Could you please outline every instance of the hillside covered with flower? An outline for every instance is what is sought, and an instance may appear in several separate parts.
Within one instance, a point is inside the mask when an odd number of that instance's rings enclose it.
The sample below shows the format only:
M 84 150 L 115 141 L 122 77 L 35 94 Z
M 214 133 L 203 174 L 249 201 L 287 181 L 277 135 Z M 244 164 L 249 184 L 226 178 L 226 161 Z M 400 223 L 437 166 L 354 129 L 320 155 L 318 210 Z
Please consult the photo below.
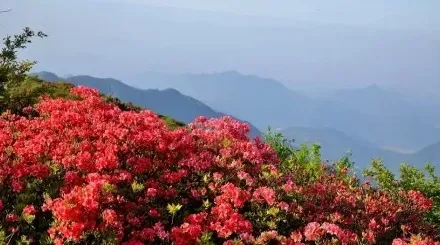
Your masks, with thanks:
M 2 57 L 1 77 L 0 160 L 0 244 L 180 244 L 379 244 L 440 244 L 439 180 L 430 166 L 426 174 L 409 166 L 402 166 L 402 177 L 397 179 L 377 160 L 365 174 L 367 181 L 351 173 L 351 164 L 347 156 L 333 165 L 323 164 L 318 147 L 294 149 L 281 135 L 269 132 L 264 139 L 249 139 L 249 126 L 228 117 L 209 119 L 201 117 L 188 125 L 184 125 L 146 109 L 141 109 L 102 95 L 95 89 L 64 84 L 51 84 L 25 76 L 26 69 L 16 59 L 16 48 L 11 54 L 8 49 L 23 45 L 10 46 L 6 45 Z M 35 33 L 28 32 L 14 39 L 28 41 Z

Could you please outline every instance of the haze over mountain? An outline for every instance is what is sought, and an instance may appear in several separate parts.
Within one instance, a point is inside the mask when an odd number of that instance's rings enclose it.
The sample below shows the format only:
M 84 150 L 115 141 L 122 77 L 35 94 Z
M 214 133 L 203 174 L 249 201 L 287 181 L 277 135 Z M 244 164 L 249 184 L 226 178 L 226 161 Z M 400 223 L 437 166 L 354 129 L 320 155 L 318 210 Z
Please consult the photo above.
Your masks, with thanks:
M 365 140 L 352 137 L 340 131 L 329 128 L 318 128 L 296 127 L 289 127 L 281 131 L 285 137 L 295 139 L 294 145 L 297 146 L 304 144 L 310 145 L 317 142 L 321 147 L 322 155 L 325 159 L 337 160 L 349 152 L 351 153 L 351 158 L 355 163 L 358 168 L 363 169 L 369 166 L 370 163 L 373 158 L 380 158 L 391 168 L 396 169 L 402 161 L 407 161 L 410 155 L 408 154 L 401 154 L 391 151 L 384 150 L 377 147 L 373 144 Z
M 417 158 L 435 150 L 440 138 L 440 31 L 439 1 L 431 0 L 421 2 L 406 0 L 373 0 L 364 2 L 344 0 L 327 1 L 321 0 L 239 1 L 115 0 L 39 1 L 25 0 L 19 1 L 5 0 L 3 9 L 13 8 L 13 11 L 0 15 L 1 26 L 0 36 L 17 34 L 25 25 L 43 31 L 50 36 L 21 53 L 20 57 L 39 61 L 34 70 L 49 70 L 59 74 L 88 74 L 88 76 L 67 76 L 80 83 L 85 83 L 133 102 L 158 110 L 188 123 L 198 113 L 210 115 L 225 113 L 250 122 L 264 132 L 268 125 L 306 138 L 316 138 L 326 142 L 338 142 L 325 153 L 332 158 L 352 143 L 353 150 L 366 153 L 358 157 L 363 161 L 370 155 L 380 155 L 399 160 L 401 156 L 424 161 L 436 158 Z M 176 98 L 178 111 L 172 103 L 159 103 L 165 98 Z M 94 79 L 97 77 L 112 77 L 115 79 Z M 165 91 L 147 90 L 152 88 L 166 89 Z M 120 84 L 120 79 L 128 84 Z
M 400 153 L 393 150 L 382 149 L 376 145 L 361 137 L 349 135 L 336 129 L 324 127 L 312 127 L 292 126 L 282 129 L 275 129 L 281 131 L 286 138 L 295 140 L 294 146 L 302 144 L 310 145 L 316 142 L 322 146 L 322 155 L 324 159 L 332 161 L 339 159 L 349 151 L 352 155 L 351 159 L 355 162 L 357 170 L 367 168 L 373 158 L 381 158 L 390 169 L 397 171 L 399 163 L 406 162 L 422 168 L 426 162 L 440 163 L 440 143 L 433 144 L 413 153 Z M 173 88 L 155 89 L 137 89 L 129 86 L 115 79 L 109 78 L 100 78 L 84 75 L 62 78 L 53 73 L 47 72 L 33 74 L 44 80 L 53 82 L 66 81 L 78 85 L 84 85 L 97 88 L 103 93 L 117 97 L 124 101 L 130 102 L 150 109 L 164 115 L 170 116 L 187 123 L 191 121 L 198 115 L 204 115 L 210 117 L 219 117 L 225 115 L 214 110 L 202 103 L 188 96 L 182 94 Z M 300 99 L 313 103 L 315 101 L 289 90 L 272 79 L 262 79 L 255 76 L 244 76 L 236 72 L 227 72 L 222 74 L 184 75 L 188 80 L 177 82 L 183 89 L 189 84 L 193 85 L 193 89 L 203 89 L 195 91 L 199 94 L 205 94 L 204 98 L 217 97 L 229 92 L 228 86 L 221 87 L 209 86 L 213 76 L 218 80 L 218 84 L 228 85 L 222 83 L 222 78 L 240 85 L 240 81 L 248 82 L 254 80 L 258 81 L 253 89 L 259 89 L 267 88 L 268 94 L 277 93 L 286 98 L 290 98 L 289 91 Z M 155 87 L 167 87 L 166 82 L 173 84 L 178 76 L 170 76 L 163 74 L 153 73 L 154 78 L 160 78 L 161 83 Z M 251 125 L 252 131 L 251 135 L 254 136 L 262 134 L 256 128 Z M 350 96 L 350 90 L 334 92 L 340 95 L 345 94 L 350 100 Z M 252 94 L 253 90 L 245 91 L 243 96 L 252 102 L 257 102 L 250 97 L 246 97 L 246 92 Z M 240 90 L 235 90 L 236 96 L 231 92 L 232 98 L 237 98 L 241 97 Z M 365 89 L 384 92 L 374 85 Z M 264 119 L 265 111 L 259 110 L 260 117 Z M 243 101 L 236 101 L 232 99 L 231 103 L 239 105 Z M 338 99 L 341 103 L 338 107 L 343 107 L 344 100 Z M 356 94 L 366 92 L 357 90 L 352 92 Z M 370 109 L 359 106 L 364 112 Z M 271 101 L 268 96 L 264 101 Z M 220 104 L 226 100 L 219 100 Z M 232 77 L 238 78 L 236 82 Z M 265 85 L 260 88 L 257 85 Z M 194 77 L 202 80 L 194 79 Z
M 412 161 L 412 163 L 417 162 L 422 162 L 421 159 L 423 159 L 423 161 L 428 162 L 434 163 L 438 168 L 440 161 L 440 141 L 439 141 L 422 149 L 416 153 L 412 155 L 412 156 L 409 161 Z
M 24 53 L 24 57 L 39 60 L 38 70 L 52 70 L 59 74 L 73 73 L 122 78 L 131 74 L 152 70 L 173 73 L 206 73 L 229 70 L 237 70 L 244 73 L 277 79 L 293 90 L 316 88 L 348 88 L 363 87 L 373 83 L 385 87 L 402 88 L 405 95 L 425 94 L 438 87 L 440 74 L 440 33 L 435 21 L 439 18 L 434 10 L 438 3 L 431 1 L 417 4 L 412 1 L 396 2 L 371 1 L 353 4 L 345 0 L 330 3 L 315 0 L 309 3 L 283 1 L 275 4 L 277 10 L 268 8 L 268 16 L 288 6 L 309 8 L 310 17 L 305 19 L 294 15 L 300 8 L 282 17 L 244 15 L 247 11 L 234 11 L 237 13 L 223 13 L 218 11 L 228 11 L 226 3 L 182 3 L 162 1 L 160 5 L 191 8 L 197 5 L 223 5 L 216 8 L 202 8 L 216 11 L 197 10 L 163 7 L 151 7 L 158 1 L 136 1 L 147 5 L 123 1 L 117 2 L 84 0 L 68 1 L 43 0 L 39 1 L 24 0 L 9 2 L 13 11 L 0 17 L 7 25 L 0 30 L 0 34 L 16 34 L 24 25 L 43 30 L 51 36 Z M 247 1 L 249 9 L 254 9 L 253 14 L 263 14 L 265 3 Z M 394 21 L 401 24 L 393 28 L 386 24 Z M 314 17 L 313 11 L 329 14 Z M 335 18 L 346 18 L 338 21 L 331 21 Z M 405 27 L 405 23 L 411 23 L 412 27 Z
M 321 146 L 321 152 L 324 159 L 337 160 L 349 152 L 358 170 L 364 169 L 368 167 L 374 158 L 380 158 L 389 169 L 397 171 L 401 163 L 407 163 L 422 169 L 426 163 L 431 163 L 438 166 L 440 162 L 440 142 L 433 144 L 413 153 L 401 153 L 390 150 L 382 149 L 367 141 L 362 139 L 352 137 L 340 131 L 328 128 L 317 128 L 295 127 L 291 127 L 281 131 L 285 137 L 295 139 L 294 146 L 305 144 L 309 145 L 317 143 Z M 440 173 L 439 169 L 436 170 Z
M 250 121 L 263 131 L 269 126 L 276 128 L 302 127 L 327 128 L 336 129 L 354 137 L 363 138 L 373 143 L 379 148 L 387 148 L 400 151 L 415 151 L 440 140 L 440 134 L 439 121 L 429 120 L 433 118 L 432 112 L 422 106 L 416 106 L 406 101 L 404 97 L 394 92 L 391 92 L 376 85 L 371 85 L 361 89 L 353 89 L 339 90 L 318 98 L 311 98 L 289 89 L 276 80 L 241 74 L 237 72 L 231 71 L 221 73 L 172 75 L 150 72 L 125 79 L 142 88 L 175 88 L 183 93 L 198 99 L 218 110 L 223 111 Z
M 345 108 L 357 111 L 377 120 L 382 124 L 371 123 L 370 127 L 374 130 L 367 130 L 371 133 L 374 133 L 375 129 L 386 129 L 386 132 L 379 132 L 386 137 L 391 137 L 402 142 L 409 140 L 414 142 L 415 149 L 420 149 L 416 142 L 436 142 L 439 136 L 440 122 L 440 114 L 436 113 L 440 109 L 440 105 L 427 105 L 410 102 L 406 97 L 401 94 L 382 88 L 376 84 L 371 85 L 360 89 L 352 89 L 338 90 L 322 97 L 324 100 L 335 102 L 338 108 Z M 394 150 L 399 150 L 391 145 L 383 145 L 383 147 L 389 147 Z
M 43 80 L 54 82 L 65 81 L 77 85 L 83 85 L 92 87 L 98 89 L 101 93 L 113 96 L 118 98 L 124 102 L 130 102 L 134 104 L 154 111 L 160 114 L 174 118 L 185 123 L 191 123 L 197 116 L 216 117 L 221 117 L 226 115 L 216 111 L 206 105 L 195 99 L 184 95 L 174 89 L 159 90 L 155 89 L 142 90 L 131 87 L 113 78 L 98 78 L 86 75 L 72 76 L 73 77 L 62 78 L 53 73 L 47 72 L 41 72 L 33 74 Z M 250 123 L 251 131 L 250 136 L 253 137 L 261 135 L 261 132 Z
M 309 99 L 306 97 L 289 89 L 277 81 L 270 79 L 264 79 L 254 76 L 246 76 L 234 71 L 209 74 L 186 74 L 179 76 L 156 73 L 146 73 L 138 77 L 134 77 L 126 80 L 142 88 L 175 88 L 185 94 L 195 97 L 200 100 L 221 111 L 225 109 L 229 111 L 232 115 L 240 115 L 252 121 L 258 127 L 263 130 L 269 126 L 278 127 L 288 127 L 297 122 L 291 121 L 295 118 L 288 112 L 307 112 L 306 108 L 310 106 Z M 289 111 L 284 110 L 284 105 L 289 105 Z M 302 120 L 299 117 L 294 120 Z

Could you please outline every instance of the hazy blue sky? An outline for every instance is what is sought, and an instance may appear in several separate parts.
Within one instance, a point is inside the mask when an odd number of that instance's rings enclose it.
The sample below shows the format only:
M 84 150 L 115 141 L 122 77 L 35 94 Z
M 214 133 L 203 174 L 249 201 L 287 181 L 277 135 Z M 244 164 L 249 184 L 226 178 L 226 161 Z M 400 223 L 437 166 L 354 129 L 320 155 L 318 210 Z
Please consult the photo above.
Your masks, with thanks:
M 225 12 L 255 15 L 262 15 L 276 17 L 285 17 L 308 21 L 330 23 L 341 23 L 353 25 L 364 25 L 388 28 L 411 29 L 440 30 L 440 0 L 76 0 L 79 2 L 111 2 L 136 3 L 145 4 L 151 6 L 161 6 Z M 16 0 L 1 0 L 0 7 L 5 8 L 9 6 L 14 6 Z M 48 1 L 41 0 L 43 6 Z
M 112 0 L 122 2 L 134 2 L 157 6 L 170 6 L 175 7 L 218 11 L 244 14 L 261 15 L 276 17 L 287 17 L 302 20 L 332 23 L 341 23 L 357 25 L 370 25 L 379 26 L 390 28 L 407 28 L 428 29 L 440 29 L 440 0 L 332 0 Z M 96 0 L 99 1 L 109 1 L 107 0 Z
M 358 87 L 376 83 L 380 85 L 417 88 L 421 87 L 431 92 L 431 86 L 439 86 L 440 73 L 440 0 L 232 0 L 37 0 L 0 0 L 0 9 L 13 8 L 12 12 L 0 15 L 0 36 L 17 34 L 25 25 L 49 33 L 49 38 L 37 42 L 24 52 L 21 57 L 39 61 L 35 69 L 52 71 L 62 74 L 85 74 L 121 78 L 151 70 L 172 73 L 207 73 L 231 70 L 276 79 L 296 89 L 301 88 Z M 147 6 L 162 6 L 175 8 L 153 8 Z M 320 24 L 336 23 L 331 25 Z

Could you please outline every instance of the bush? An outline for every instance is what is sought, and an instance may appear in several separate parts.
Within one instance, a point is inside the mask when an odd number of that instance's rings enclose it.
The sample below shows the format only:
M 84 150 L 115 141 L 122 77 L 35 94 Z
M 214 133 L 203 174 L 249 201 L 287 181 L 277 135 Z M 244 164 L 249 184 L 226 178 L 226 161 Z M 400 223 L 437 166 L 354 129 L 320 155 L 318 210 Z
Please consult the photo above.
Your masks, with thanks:
M 391 194 L 396 195 L 403 190 L 415 190 L 419 191 L 429 198 L 434 202 L 433 207 L 426 215 L 426 220 L 432 224 L 438 229 L 440 230 L 440 177 L 435 172 L 435 167 L 429 164 L 426 166 L 425 171 L 422 171 L 413 166 L 402 164 L 400 168 L 400 174 L 399 178 L 396 178 L 393 173 L 384 166 L 380 160 L 375 160 L 370 168 L 365 171 L 365 175 L 373 179 L 378 186 Z
M 433 202 L 415 190 L 400 190 L 398 196 L 373 187 L 367 183 L 361 183 L 347 173 L 346 168 L 338 167 L 328 172 L 320 163 L 319 148 L 292 151 L 279 159 L 275 150 L 257 138 L 251 142 L 248 138 L 249 127 L 230 118 L 210 119 L 200 118 L 190 125 L 172 130 L 156 115 L 148 110 L 124 111 L 112 103 L 108 103 L 93 89 L 78 87 L 73 89 L 70 95 L 73 99 L 47 97 L 32 107 L 23 108 L 23 116 L 5 113 L 0 121 L 0 244 L 192 244 L 434 244 L 439 238 L 439 231 L 423 218 L 431 211 Z
M 13 114 L 24 116 L 23 109 L 27 107 L 32 106 L 38 102 L 42 97 L 47 96 L 51 98 L 79 99 L 71 94 L 70 91 L 74 86 L 71 84 L 63 82 L 46 82 L 32 76 L 26 76 L 22 82 L 18 83 L 10 84 L 0 97 L 0 113 L 8 111 Z M 143 109 L 130 103 L 121 102 L 119 99 L 109 96 L 101 94 L 101 96 L 104 100 L 106 102 L 115 104 L 117 107 L 123 111 L 135 111 L 139 112 Z M 167 125 L 171 130 L 179 127 L 185 126 L 185 124 L 163 115 L 158 115 Z

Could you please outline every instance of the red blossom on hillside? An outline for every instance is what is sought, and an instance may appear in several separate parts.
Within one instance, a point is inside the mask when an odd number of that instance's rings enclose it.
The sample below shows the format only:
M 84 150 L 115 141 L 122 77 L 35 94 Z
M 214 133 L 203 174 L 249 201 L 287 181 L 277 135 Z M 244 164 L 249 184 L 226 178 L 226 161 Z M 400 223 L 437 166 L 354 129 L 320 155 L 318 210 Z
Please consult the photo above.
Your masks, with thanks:
M 44 98 L 35 107 L 25 109 L 32 112 L 32 118 L 7 115 L 0 118 L 0 224 L 9 238 L 44 239 L 47 234 L 56 245 L 67 241 L 84 244 L 93 239 L 98 244 L 110 241 L 117 244 L 170 244 L 183 245 L 200 244 L 202 240 L 218 244 L 266 244 L 272 242 L 289 245 L 317 242 L 324 245 L 333 240 L 343 244 L 373 244 L 377 241 L 399 244 L 438 244 L 439 233 L 423 217 L 432 207 L 432 201 L 416 191 L 402 192 L 395 196 L 364 183 L 353 184 L 336 174 L 324 172 L 312 180 L 305 180 L 301 171 L 283 169 L 274 150 L 260 139 L 248 140 L 249 126 L 228 117 L 217 119 L 198 118 L 186 127 L 170 130 L 158 115 L 150 111 L 123 111 L 116 106 L 105 102 L 96 90 L 84 87 L 76 87 L 70 92 L 78 98 L 72 100 Z

